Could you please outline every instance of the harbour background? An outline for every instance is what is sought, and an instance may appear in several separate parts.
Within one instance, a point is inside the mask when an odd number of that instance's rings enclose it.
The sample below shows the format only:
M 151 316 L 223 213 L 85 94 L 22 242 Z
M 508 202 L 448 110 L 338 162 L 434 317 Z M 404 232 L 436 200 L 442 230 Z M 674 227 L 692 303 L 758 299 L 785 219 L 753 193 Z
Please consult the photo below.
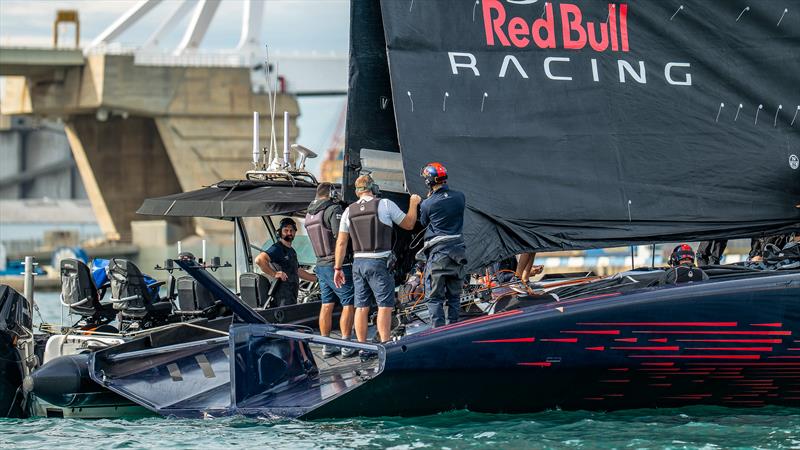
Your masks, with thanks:
M 754 409 L 734 409 L 699 406 L 679 409 L 639 410 L 616 412 L 552 411 L 521 415 L 485 414 L 457 411 L 416 418 L 356 418 L 344 420 L 308 422 L 269 419 L 221 418 L 210 420 L 182 420 L 156 417 L 136 420 L 0 419 L 0 448 L 164 448 L 396 448 L 694 448 L 800 448 L 800 414 L 797 409 L 773 407 Z M 108 244 L 81 188 L 70 184 L 69 196 L 48 195 L 47 183 L 56 184 L 52 175 L 40 176 L 40 186 L 27 187 L 33 197 L 8 199 L 15 204 L 0 204 L 0 240 L 17 256 L 35 251 L 43 265 L 53 264 L 53 254 L 60 250 L 80 248 L 94 255 L 101 247 L 107 256 L 121 249 Z M 0 4 L 0 45 L 47 47 L 54 8 L 99 5 L 105 16 L 83 15 L 84 35 L 90 38 L 135 1 L 78 2 L 31 2 L 3 0 Z M 336 135 L 344 97 L 333 98 L 311 97 L 299 100 L 299 142 L 325 154 L 312 169 L 321 178 L 336 181 L 337 151 L 343 145 Z M 293 15 L 279 14 L 272 16 L 277 30 L 269 35 L 271 46 L 297 45 L 297 34 L 311 36 L 297 48 L 304 50 L 319 50 L 312 45 L 331 45 L 322 52 L 346 50 L 347 23 L 338 16 L 321 20 L 314 26 L 294 25 Z M 630 267 L 629 247 L 581 252 L 558 252 L 538 255 L 536 263 L 545 265 L 545 272 L 593 270 L 601 274 Z M 44 292 L 49 278 L 51 290 L 59 287 L 52 266 L 38 280 L 37 303 L 46 322 L 61 323 L 61 311 L 57 292 Z M 125 248 L 147 273 L 155 264 L 177 251 L 173 240 L 167 245 L 146 246 L 136 242 Z M 663 264 L 672 244 L 657 245 L 654 260 L 647 246 L 637 247 L 633 265 Z M 746 255 L 747 241 L 732 242 L 724 262 L 736 262 Z M 238 21 L 230 20 L 218 32 L 229 40 L 238 36 Z M 183 248 L 197 253 L 204 236 L 195 235 L 183 240 Z M 223 253 L 227 243 L 223 240 L 209 246 L 209 254 L 232 260 L 232 255 Z M 43 167 L 47 162 L 62 161 L 45 152 L 40 159 L 28 158 L 29 168 Z M 11 146 L 0 147 L 0 160 L 9 168 Z M 16 18 L 21 10 L 23 15 L 36 15 L 36 27 Z M 57 120 L 31 124 L 36 129 L 61 126 Z M 347 1 L 316 2 L 318 10 L 332 3 L 346 9 Z M 279 8 L 302 5 L 297 1 L 271 2 Z M 65 212 L 78 213 L 76 218 L 68 223 Z M 26 216 L 12 216 L 12 208 L 25 212 Z M 211 47 L 223 48 L 224 44 L 214 40 Z M 62 156 L 71 154 L 61 143 Z M 44 34 L 31 35 L 43 26 Z M 284 33 L 295 27 L 300 33 Z

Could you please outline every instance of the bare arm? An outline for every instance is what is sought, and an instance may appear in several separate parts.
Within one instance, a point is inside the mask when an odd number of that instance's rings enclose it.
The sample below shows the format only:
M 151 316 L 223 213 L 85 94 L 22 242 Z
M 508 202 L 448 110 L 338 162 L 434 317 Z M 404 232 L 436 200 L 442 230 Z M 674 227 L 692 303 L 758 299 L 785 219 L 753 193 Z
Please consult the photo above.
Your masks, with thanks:
M 339 232 L 337 238 L 335 250 L 335 257 L 334 268 L 341 268 L 344 262 L 344 259 L 346 255 L 348 240 L 349 242 L 349 233 L 343 232 Z
M 347 245 L 349 240 L 349 233 L 343 232 L 339 232 L 337 238 L 335 251 L 334 272 L 334 285 L 338 288 L 344 285 L 346 280 L 342 267 L 347 249 Z
M 299 278 L 303 279 L 303 280 L 311 282 L 316 282 L 317 278 L 315 274 L 309 272 L 302 268 L 298 268 L 298 274 Z
M 280 271 L 275 271 L 272 267 L 270 263 L 270 259 L 269 255 L 265 252 L 261 252 L 255 259 L 255 264 L 267 275 L 274 278 L 278 279 L 278 278 L 285 281 L 288 277 L 286 274 Z
M 418 206 L 421 200 L 421 196 L 414 194 L 410 197 L 409 204 L 409 209 L 405 217 L 398 226 L 403 229 L 408 230 L 413 230 L 417 220 L 417 216 Z

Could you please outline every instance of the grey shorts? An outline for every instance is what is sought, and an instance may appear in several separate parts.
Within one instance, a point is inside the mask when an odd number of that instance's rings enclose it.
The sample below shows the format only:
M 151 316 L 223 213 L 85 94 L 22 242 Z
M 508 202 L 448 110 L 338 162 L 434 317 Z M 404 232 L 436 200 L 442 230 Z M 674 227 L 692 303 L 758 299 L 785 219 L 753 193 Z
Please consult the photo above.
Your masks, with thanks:
M 387 267 L 387 258 L 355 258 L 353 265 L 353 280 L 355 291 L 355 308 L 368 307 L 375 303 L 380 307 L 393 307 L 395 303 L 394 280 Z

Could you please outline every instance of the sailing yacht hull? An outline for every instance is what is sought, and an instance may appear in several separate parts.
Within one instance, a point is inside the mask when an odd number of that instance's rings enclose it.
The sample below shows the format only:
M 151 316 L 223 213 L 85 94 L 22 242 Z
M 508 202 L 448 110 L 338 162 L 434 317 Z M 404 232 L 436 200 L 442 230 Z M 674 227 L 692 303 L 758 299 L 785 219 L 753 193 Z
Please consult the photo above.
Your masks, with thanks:
M 800 406 L 800 273 L 737 280 L 701 283 L 645 290 L 623 295 L 610 292 L 602 295 L 535 306 L 484 317 L 420 333 L 387 346 L 383 373 L 359 387 L 303 415 L 307 418 L 427 414 L 455 409 L 501 413 L 522 413 L 554 408 L 600 410 L 686 406 L 694 404 L 709 404 L 736 407 L 769 405 Z
M 238 324 L 230 328 L 230 336 L 167 349 L 121 349 L 97 352 L 88 366 L 93 381 L 159 414 L 198 417 L 236 414 L 241 415 L 312 419 L 363 416 L 413 416 L 458 409 L 496 413 L 523 413 L 555 408 L 597 410 L 667 407 L 707 404 L 734 407 L 771 405 L 800 406 L 800 280 L 800 272 L 773 273 L 738 278 L 606 293 L 510 310 L 416 333 L 382 346 L 370 346 L 376 357 L 358 364 L 357 358 L 324 358 L 311 346 L 324 338 L 267 324 Z

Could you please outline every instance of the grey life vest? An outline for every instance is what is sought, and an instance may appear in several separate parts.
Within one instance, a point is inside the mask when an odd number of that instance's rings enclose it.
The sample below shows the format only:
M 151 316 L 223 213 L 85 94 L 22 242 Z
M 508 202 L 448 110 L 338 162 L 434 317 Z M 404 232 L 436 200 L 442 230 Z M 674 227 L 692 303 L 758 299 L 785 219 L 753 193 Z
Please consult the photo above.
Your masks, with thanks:
M 312 214 L 306 214 L 305 219 L 305 226 L 315 254 L 317 258 L 324 258 L 335 255 L 335 245 L 336 239 L 333 232 L 325 222 L 324 217 L 326 212 L 331 205 L 330 205 Z
M 349 206 L 350 236 L 351 234 L 353 245 L 353 250 L 358 253 L 365 252 L 372 253 L 377 252 L 390 251 L 392 247 L 392 227 L 381 222 L 378 216 L 379 199 L 374 199 L 366 202 L 357 202 Z

